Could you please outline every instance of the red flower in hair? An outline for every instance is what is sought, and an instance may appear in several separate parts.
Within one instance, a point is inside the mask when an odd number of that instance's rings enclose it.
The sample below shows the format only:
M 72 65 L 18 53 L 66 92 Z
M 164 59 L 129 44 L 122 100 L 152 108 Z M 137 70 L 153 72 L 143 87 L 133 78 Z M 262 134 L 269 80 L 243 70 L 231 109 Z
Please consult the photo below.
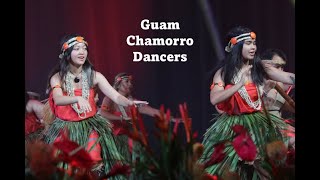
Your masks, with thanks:
M 79 36 L 77 38 L 76 36 L 76 41 L 81 43 L 81 41 L 82 43 L 84 38 Z
M 230 39 L 231 44 L 235 45 L 237 42 L 237 40 L 234 36 L 232 39 L 231 37 L 231 41 Z
M 256 34 L 254 32 L 250 32 L 250 35 L 252 39 L 256 39 Z
M 119 77 L 115 80 L 117 81 L 121 81 L 122 79 L 123 78 Z
M 253 141 L 247 131 L 243 126 L 239 125 L 236 125 L 232 127 L 233 131 L 237 133 L 237 134 L 232 143 L 233 146 L 236 152 L 241 159 L 245 161 L 253 161 L 256 157 L 257 153 L 257 149 Z
M 66 50 L 69 48 L 68 43 L 65 42 L 63 45 L 63 49 Z

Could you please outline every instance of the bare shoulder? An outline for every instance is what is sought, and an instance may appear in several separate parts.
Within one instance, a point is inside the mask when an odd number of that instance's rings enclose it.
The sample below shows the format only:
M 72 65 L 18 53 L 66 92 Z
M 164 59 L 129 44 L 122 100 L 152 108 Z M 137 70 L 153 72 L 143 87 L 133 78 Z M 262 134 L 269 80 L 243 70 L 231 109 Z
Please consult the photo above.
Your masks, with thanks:
M 103 74 L 97 71 L 94 71 L 95 76 L 94 74 L 94 76 L 96 80 L 101 80 L 99 79 L 105 78 Z
M 55 73 L 51 78 L 52 79 L 60 79 L 60 77 L 59 72 Z
M 214 79 L 218 79 L 216 78 L 221 79 L 222 73 L 222 68 L 221 68 L 217 70 L 213 78 Z
M 101 78 L 102 79 L 105 77 L 102 75 L 103 74 L 97 71 L 94 71 L 94 83 L 95 85 L 99 83 L 97 82 L 101 82 Z
M 221 75 L 222 69 L 221 67 L 220 70 L 219 68 L 215 74 L 216 76 L 217 74 Z
M 50 83 L 52 87 L 57 85 L 61 85 L 61 78 L 58 72 L 52 76 L 50 80 Z
M 96 77 L 101 76 L 103 76 L 102 73 L 98 72 L 99 71 L 94 71 Z

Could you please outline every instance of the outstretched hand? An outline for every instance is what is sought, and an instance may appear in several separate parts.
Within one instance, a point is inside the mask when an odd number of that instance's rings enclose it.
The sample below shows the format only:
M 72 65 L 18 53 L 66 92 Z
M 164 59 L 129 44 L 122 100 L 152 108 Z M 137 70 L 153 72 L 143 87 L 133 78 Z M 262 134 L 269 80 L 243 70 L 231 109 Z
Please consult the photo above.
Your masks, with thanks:
M 139 107 L 140 106 L 150 104 L 146 101 L 144 101 L 134 100 L 133 102 L 135 106 Z
M 122 120 L 129 121 L 131 120 L 131 117 L 125 116 L 127 117 L 122 117 Z

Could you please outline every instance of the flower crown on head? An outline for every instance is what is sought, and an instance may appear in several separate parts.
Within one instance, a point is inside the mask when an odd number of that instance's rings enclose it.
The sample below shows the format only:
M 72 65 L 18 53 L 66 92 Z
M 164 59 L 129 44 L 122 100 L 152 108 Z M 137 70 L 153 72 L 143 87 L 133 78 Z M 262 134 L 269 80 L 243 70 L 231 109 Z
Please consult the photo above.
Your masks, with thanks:
M 70 39 L 63 44 L 61 49 L 62 53 L 59 56 L 59 58 L 63 59 L 62 58 L 63 56 L 65 51 L 69 48 L 70 48 L 76 44 L 77 43 L 82 43 L 86 44 L 87 47 L 88 45 L 88 44 L 84 39 L 84 37 L 80 36 L 76 36 L 78 37 L 74 37 Z
M 124 79 L 127 79 L 132 80 L 132 78 L 133 80 L 132 75 L 124 75 L 126 76 L 121 76 L 115 79 L 115 84 L 119 82 Z
M 225 51 L 227 52 L 231 52 L 232 49 L 235 44 L 244 40 L 252 38 L 252 39 L 256 39 L 256 34 L 254 32 L 250 32 L 248 33 L 244 33 L 230 39 L 230 41 L 229 41 L 227 46 L 225 47 Z
M 116 87 L 120 84 L 121 80 L 127 79 L 132 80 L 133 79 L 132 75 L 125 75 L 115 78 L 113 86 L 114 88 L 118 88 Z

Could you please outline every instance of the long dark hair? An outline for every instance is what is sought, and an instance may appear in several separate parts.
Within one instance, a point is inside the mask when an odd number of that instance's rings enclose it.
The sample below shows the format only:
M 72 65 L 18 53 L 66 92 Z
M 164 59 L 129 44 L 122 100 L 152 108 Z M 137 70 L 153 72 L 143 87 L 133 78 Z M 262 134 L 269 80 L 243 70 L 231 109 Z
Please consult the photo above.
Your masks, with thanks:
M 51 71 L 48 77 L 47 90 L 46 92 L 49 93 L 51 89 L 50 82 L 50 78 L 51 80 L 52 76 L 58 72 L 59 72 L 60 78 L 62 86 L 65 82 L 66 75 L 67 73 L 70 69 L 71 53 L 74 47 L 73 45 L 71 48 L 66 49 L 63 55 L 59 56 L 59 62 Z M 95 85 L 93 84 L 94 72 L 95 72 L 93 64 L 92 64 L 87 56 L 85 63 L 83 65 L 82 69 L 86 74 L 88 78 L 89 81 L 88 82 L 90 87 L 92 87 Z M 59 48 L 61 48 L 65 42 L 74 37 L 81 36 L 77 34 L 70 34 L 72 35 L 67 35 L 62 38 L 59 45 L 60 45 Z M 89 53 L 89 48 L 87 47 L 88 55 Z M 62 53 L 62 50 L 59 52 Z
M 241 41 L 236 44 L 235 44 L 230 52 L 226 52 L 226 56 L 225 57 L 220 63 L 218 66 L 217 70 L 221 68 L 222 68 L 221 75 L 222 79 L 224 80 L 225 84 L 231 84 L 233 78 L 238 72 L 241 68 L 243 63 L 242 52 L 244 41 Z M 254 83 L 258 85 L 263 83 L 264 78 L 266 75 L 264 68 L 262 67 L 261 60 L 257 54 L 256 52 L 254 59 L 249 63 L 253 66 L 251 70 L 251 77 Z M 244 33 L 247 33 L 252 32 L 249 28 L 238 26 L 239 27 L 232 28 L 227 34 L 226 41 L 227 39 L 226 43 L 227 45 L 230 40 L 230 39 Z

